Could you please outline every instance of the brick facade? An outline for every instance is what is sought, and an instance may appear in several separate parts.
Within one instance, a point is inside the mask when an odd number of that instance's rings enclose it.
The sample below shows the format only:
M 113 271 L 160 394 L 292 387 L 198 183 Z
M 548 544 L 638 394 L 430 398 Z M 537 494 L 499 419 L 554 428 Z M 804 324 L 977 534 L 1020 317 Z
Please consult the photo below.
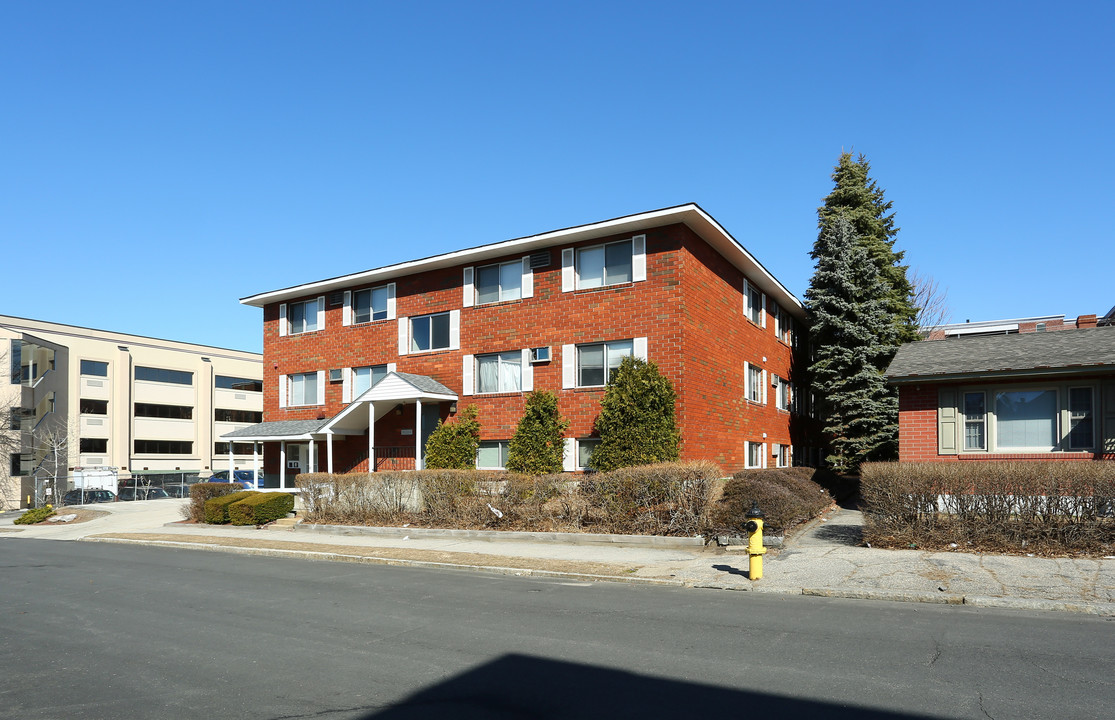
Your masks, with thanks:
M 533 297 L 469 307 L 463 306 L 463 268 L 522 259 L 523 251 L 395 277 L 395 318 L 459 310 L 459 349 L 400 354 L 397 319 L 345 326 L 342 322 L 343 305 L 330 303 L 334 288 L 327 293 L 324 330 L 279 336 L 280 302 L 264 302 L 264 422 L 334 417 L 345 407 L 341 383 L 326 383 L 324 404 L 305 407 L 279 407 L 280 375 L 394 363 L 396 371 L 429 376 L 459 394 L 458 407 L 477 406 L 484 440 L 510 440 L 525 405 L 525 392 L 463 395 L 463 356 L 550 346 L 551 361 L 533 366 L 533 389 L 556 392 L 561 413 L 570 420 L 567 438 L 590 437 L 604 392 L 603 388 L 563 388 L 563 346 L 646 338 L 647 355 L 675 385 L 682 459 L 709 459 L 730 473 L 745 467 L 745 441 L 767 442 L 767 464 L 773 467 L 772 444 L 808 443 L 805 437 L 791 437 L 791 414 L 777 408 L 775 387 L 769 387 L 770 374 L 794 381 L 794 350 L 776 336 L 775 297 L 768 296 L 765 328 L 745 317 L 744 273 L 683 221 L 638 230 L 645 237 L 646 280 L 591 289 L 562 292 L 562 250 L 630 239 L 634 233 L 602 234 L 572 242 L 557 242 L 548 248 L 550 264 L 533 270 Z M 414 437 L 400 432 L 415 428 L 415 405 L 406 403 L 376 423 L 376 445 L 410 447 L 410 457 L 397 462 L 413 466 Z M 334 443 L 334 468 L 337 472 L 367 468 L 367 434 Z M 748 402 L 745 391 L 744 362 L 767 370 L 767 403 Z M 801 331 L 801 306 L 789 294 L 784 301 Z M 278 473 L 277 453 L 270 450 L 265 455 L 265 472 Z M 286 305 L 321 295 L 309 287 L 307 296 L 283 296 Z M 449 418 L 449 403 L 440 403 L 440 417 Z M 351 292 L 384 283 L 345 286 Z

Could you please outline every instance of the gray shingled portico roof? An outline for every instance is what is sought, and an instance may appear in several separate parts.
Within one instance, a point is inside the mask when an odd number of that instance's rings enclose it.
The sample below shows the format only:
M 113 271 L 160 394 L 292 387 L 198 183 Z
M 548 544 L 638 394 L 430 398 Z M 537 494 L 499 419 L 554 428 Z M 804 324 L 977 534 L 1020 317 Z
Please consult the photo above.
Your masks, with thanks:
M 1080 329 L 915 342 L 900 347 L 886 372 L 889 381 L 896 384 L 920 381 L 972 378 L 1084 373 L 1104 370 L 1115 372 L 1115 326 Z
M 261 441 L 268 440 L 309 439 L 311 433 L 315 432 L 326 423 L 327 419 L 316 419 L 312 420 L 289 420 L 265 422 L 235 430 L 219 436 L 223 439 L 237 439 Z

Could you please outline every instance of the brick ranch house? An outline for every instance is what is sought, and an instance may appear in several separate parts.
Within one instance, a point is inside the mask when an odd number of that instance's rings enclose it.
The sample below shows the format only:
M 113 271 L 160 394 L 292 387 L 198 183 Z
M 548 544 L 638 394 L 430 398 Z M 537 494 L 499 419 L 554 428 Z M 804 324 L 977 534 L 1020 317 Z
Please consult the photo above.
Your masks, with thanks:
M 993 335 L 912 342 L 899 348 L 887 371 L 887 378 L 899 391 L 899 460 L 904 461 L 1066 460 L 1115 459 L 1115 326 L 1097 326 L 1096 315 L 1085 315 L 1073 323 L 1061 323 L 1054 333 L 1023 327 Z
M 509 441 L 522 414 L 528 390 L 549 390 L 558 394 L 560 411 L 571 423 L 566 435 L 565 470 L 586 470 L 595 443 L 594 424 L 608 378 L 626 354 L 654 361 L 676 388 L 681 458 L 714 460 L 728 473 L 747 467 L 785 466 L 812 454 L 796 399 L 809 397 L 798 385 L 805 314 L 800 302 L 713 218 L 693 203 L 462 250 L 245 297 L 240 302 L 264 309 L 264 422 L 223 436 L 224 441 L 264 443 L 263 469 L 269 486 L 291 487 L 293 474 L 310 471 L 351 472 L 387 468 L 422 468 L 425 440 L 435 426 L 469 404 L 477 406 L 482 430 L 478 467 L 503 468 Z

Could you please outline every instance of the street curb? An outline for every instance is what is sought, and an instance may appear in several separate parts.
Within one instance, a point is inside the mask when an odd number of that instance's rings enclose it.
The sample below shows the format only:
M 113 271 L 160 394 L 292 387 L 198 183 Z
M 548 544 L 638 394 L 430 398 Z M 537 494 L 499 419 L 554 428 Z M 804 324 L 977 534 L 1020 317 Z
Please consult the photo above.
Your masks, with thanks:
M 323 552 L 266 548 L 258 548 L 177 541 L 141 540 L 114 538 L 87 537 L 80 541 L 169 547 L 262 556 L 297 558 L 320 561 L 334 561 L 381 565 L 438 569 L 466 570 L 507 575 L 579 580 L 596 582 L 600 581 L 673 587 L 684 587 L 683 581 L 627 576 L 613 576 L 519 568 L 448 563 Z
M 572 545 L 589 545 L 647 547 L 659 549 L 685 549 L 704 548 L 707 542 L 704 537 L 649 536 L 588 533 L 497 531 L 402 527 L 354 526 L 303 523 L 290 527 L 293 532 L 314 532 L 322 534 L 349 536 L 373 536 L 425 538 L 451 538 L 497 542 L 501 541 L 516 542 L 557 543 Z

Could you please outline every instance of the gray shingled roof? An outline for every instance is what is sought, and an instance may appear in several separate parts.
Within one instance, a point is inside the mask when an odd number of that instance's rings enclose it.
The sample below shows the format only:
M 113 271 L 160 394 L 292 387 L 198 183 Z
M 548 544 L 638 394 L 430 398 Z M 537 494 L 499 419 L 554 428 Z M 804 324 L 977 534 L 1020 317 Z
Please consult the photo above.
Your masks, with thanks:
M 915 342 L 900 346 L 885 375 L 892 381 L 941 378 L 953 376 L 1038 374 L 1093 369 L 1115 369 L 1115 327 L 1092 328 Z
M 232 431 L 221 436 L 225 438 L 281 437 L 300 436 L 314 432 L 326 423 L 325 419 L 320 420 L 315 419 L 311 420 L 289 420 L 265 422 Z
M 423 392 L 433 394 L 438 394 L 457 395 L 454 391 L 445 386 L 439 382 L 427 376 L 400 372 L 396 371 L 396 375 L 409 383 L 417 389 Z

